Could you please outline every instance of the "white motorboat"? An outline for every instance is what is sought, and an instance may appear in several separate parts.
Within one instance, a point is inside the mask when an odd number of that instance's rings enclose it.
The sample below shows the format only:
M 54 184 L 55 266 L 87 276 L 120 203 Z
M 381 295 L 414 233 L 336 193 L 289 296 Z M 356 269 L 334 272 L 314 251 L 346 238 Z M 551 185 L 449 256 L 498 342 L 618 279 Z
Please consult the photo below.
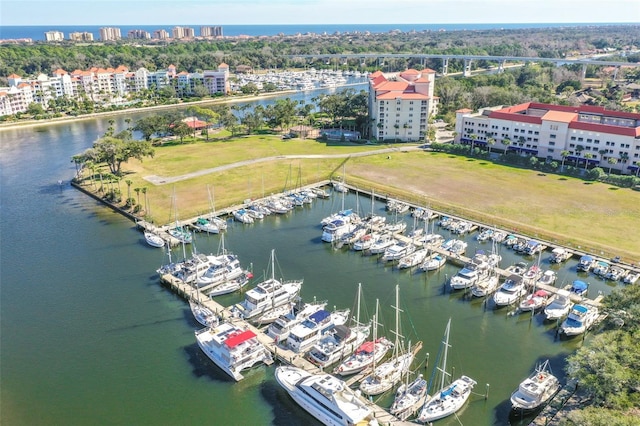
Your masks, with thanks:
M 291 330 L 294 326 L 309 318 L 313 314 L 325 308 L 327 302 L 314 302 L 312 303 L 306 303 L 301 307 L 295 306 L 288 312 L 282 315 L 269 325 L 266 331 L 266 334 L 274 339 L 276 343 L 285 342 L 288 337 Z
M 421 245 L 428 248 L 438 247 L 442 245 L 444 241 L 444 237 L 442 235 L 435 233 L 429 233 L 431 234 L 426 234 L 416 240 L 416 244 Z
M 598 307 L 579 304 L 574 306 L 568 316 L 561 325 L 559 332 L 567 336 L 572 336 L 582 334 L 594 324 L 599 315 Z
M 523 278 L 526 283 L 526 284 L 531 285 L 537 281 L 542 275 L 543 271 L 541 269 L 538 265 L 532 265 L 532 266 L 528 268 L 526 272 L 523 274 Z
M 563 317 L 568 314 L 570 310 L 573 305 L 570 298 L 570 292 L 564 289 L 560 289 L 556 294 L 551 301 L 546 307 L 544 311 L 547 320 L 557 320 Z
M 202 232 L 212 233 L 216 234 L 220 232 L 220 227 L 214 222 L 204 217 L 199 217 L 193 225 L 196 229 Z
M 518 262 L 514 264 L 507 267 L 506 271 L 511 273 L 512 274 L 518 275 L 522 276 L 527 272 L 528 268 L 527 264 L 524 262 Z
M 191 311 L 195 319 L 202 325 L 206 327 L 211 327 L 217 325 L 219 321 L 219 317 L 209 308 L 200 302 L 196 300 L 190 299 L 189 303 Z
M 424 249 L 419 249 L 410 254 L 407 255 L 401 258 L 398 263 L 398 269 L 402 269 L 411 268 L 420 265 L 425 259 L 429 253 L 429 249 L 423 248 Z
M 513 392 L 510 399 L 512 404 L 512 409 L 518 414 L 523 414 L 538 409 L 548 402 L 560 389 L 560 381 L 553 375 L 549 366 L 549 360 L 546 360 L 544 363 L 536 367 L 535 371 L 520 384 L 517 390 Z
M 320 223 L 323 227 L 336 220 L 341 220 L 345 222 L 359 222 L 359 218 L 357 214 L 351 209 L 343 209 L 336 213 L 330 215 L 322 219 Z
M 416 251 L 417 247 L 413 243 L 405 241 L 400 241 L 395 244 L 387 248 L 384 252 L 382 257 L 382 261 L 393 261 L 398 260 Z
M 549 261 L 552 263 L 561 263 L 567 260 L 572 257 L 572 253 L 566 249 L 562 247 L 557 247 L 552 250 L 551 258 L 550 256 Z
M 623 279 L 627 274 L 629 272 L 620 266 L 616 265 L 612 265 L 609 270 L 605 277 L 607 280 L 611 280 L 615 281 Z
M 488 240 L 493 236 L 494 232 L 494 230 L 490 228 L 485 228 L 476 236 L 476 240 L 480 242 L 484 242 Z
M 225 322 L 213 327 L 208 327 L 194 332 L 200 349 L 220 368 L 227 374 L 237 381 L 243 379 L 242 371 L 261 363 L 270 364 L 274 361 L 270 352 L 261 344 L 253 331 L 240 328 L 229 322 Z
M 196 281 L 198 288 L 205 290 L 213 287 L 226 281 L 229 281 L 239 277 L 245 273 L 237 256 L 232 254 L 222 254 L 209 259 L 211 263 L 207 270 L 201 275 L 197 277 Z
M 415 380 L 410 383 L 404 383 L 397 389 L 393 403 L 390 409 L 390 413 L 401 420 L 405 420 L 416 412 L 424 403 L 427 391 L 427 382 L 423 377 L 421 373 Z
M 446 257 L 439 254 L 430 256 L 424 260 L 420 267 L 424 271 L 431 271 L 439 269 L 446 263 Z
M 527 290 L 522 277 L 518 275 L 512 274 L 506 280 L 500 287 L 498 291 L 494 293 L 493 299 L 496 306 L 505 306 L 513 304 L 520 298 L 525 295 Z
M 280 386 L 285 389 L 294 401 L 323 424 L 333 426 L 348 426 L 352 425 L 365 426 L 377 426 L 378 423 L 371 410 L 363 400 L 341 380 L 329 374 L 319 374 L 315 375 L 299 368 L 287 366 L 278 366 L 275 372 L 275 377 Z
M 304 280 L 286 281 L 282 281 L 275 278 L 275 250 L 271 250 L 271 278 L 259 283 L 256 287 L 248 290 L 245 295 L 245 299 L 240 303 L 233 306 L 232 311 L 236 312 L 245 319 L 249 319 L 254 318 L 267 311 L 288 303 L 297 298 Z
M 487 296 L 492 293 L 498 288 L 499 284 L 499 276 L 493 273 L 491 273 L 478 279 L 471 289 L 472 295 L 476 297 L 483 297 Z
M 491 237 L 491 238 L 493 242 L 498 243 L 502 243 L 507 237 L 507 233 L 503 231 L 495 230 Z
M 366 339 L 370 333 L 370 325 L 348 327 L 344 325 L 339 325 L 325 332 L 313 346 L 307 354 L 307 359 L 314 364 L 322 368 L 328 366 L 353 353 Z
M 331 312 L 324 310 L 320 310 L 312 314 L 308 318 L 293 326 L 289 331 L 289 335 L 282 345 L 296 353 L 301 353 L 305 352 L 313 346 L 325 333 L 330 331 L 336 326 L 343 325 L 348 321 L 350 310 L 338 310 Z
M 236 221 L 246 224 L 251 224 L 255 221 L 252 215 L 250 215 L 248 211 L 246 209 L 242 208 L 232 212 L 233 215 Z
M 623 282 L 626 284 L 633 284 L 637 282 L 640 278 L 640 272 L 636 273 L 631 273 L 630 271 L 624 278 Z
M 583 281 L 579 280 L 574 280 L 569 288 L 569 292 L 578 296 L 583 297 L 587 295 L 589 284 Z
M 199 253 L 195 253 L 189 258 L 176 264 L 172 273 L 174 276 L 182 281 L 186 284 L 195 285 L 197 282 L 198 277 L 202 276 L 209 268 L 212 265 L 216 262 L 215 256 L 209 256 Z
M 484 272 L 479 272 L 478 265 L 472 262 L 469 262 L 455 275 L 451 277 L 449 285 L 452 290 L 456 290 L 469 288 L 473 286 L 477 281 L 481 275 L 486 273 Z
M 222 282 L 222 283 L 217 285 L 208 293 L 209 297 L 213 297 L 222 295 L 232 293 L 241 289 L 246 286 L 250 279 L 253 278 L 253 274 L 249 271 L 245 271 L 242 275 L 236 278 Z
M 351 232 L 355 229 L 356 225 L 350 222 L 341 219 L 337 219 L 332 221 L 323 227 L 323 232 L 321 237 L 322 241 L 331 243 L 334 242 L 338 242 L 342 236 Z
M 437 368 L 441 378 L 440 390 L 431 397 L 423 406 L 418 417 L 418 421 L 422 423 L 426 423 L 441 419 L 457 412 L 465 403 L 468 399 L 473 388 L 478 382 L 464 375 L 449 385 L 446 384 L 446 380 L 451 376 L 446 367 L 449 344 L 449 336 L 451 320 L 449 318 L 445 333 L 445 337 L 442 342 L 442 349 L 444 352 L 442 359 L 442 365 Z
M 557 277 L 556 273 L 552 270 L 546 270 L 538 280 L 536 284 L 536 285 L 540 284 L 549 286 L 553 286 L 557 278 Z
M 608 273 L 610 268 L 610 264 L 607 262 L 600 260 L 601 261 L 596 261 L 593 267 L 592 268 L 592 272 L 597 275 L 601 277 L 606 277 L 607 273 Z
M 383 233 L 371 246 L 369 250 L 371 254 L 376 254 L 385 253 L 386 249 L 393 245 L 397 243 L 397 241 L 392 234 L 387 233 Z
M 165 243 L 164 239 L 162 239 L 159 235 L 154 233 L 150 231 L 145 231 L 144 234 L 145 241 L 151 246 L 153 247 L 160 248 L 164 247 Z
M 580 259 L 578 264 L 576 267 L 578 271 L 582 271 L 587 272 L 591 270 L 594 266 L 596 262 L 595 258 L 589 255 L 583 255 Z
M 370 249 L 377 239 L 379 238 L 380 234 L 376 232 L 368 233 L 364 235 L 359 239 L 352 244 L 352 249 L 356 251 L 362 251 Z
M 468 243 L 462 240 L 451 239 L 444 242 L 441 246 L 442 249 L 448 251 L 452 255 L 462 255 L 465 253 Z
M 524 299 L 520 302 L 519 306 L 519 310 L 523 312 L 532 311 L 536 311 L 541 308 L 545 307 L 551 295 L 548 291 L 541 289 L 530 294 Z

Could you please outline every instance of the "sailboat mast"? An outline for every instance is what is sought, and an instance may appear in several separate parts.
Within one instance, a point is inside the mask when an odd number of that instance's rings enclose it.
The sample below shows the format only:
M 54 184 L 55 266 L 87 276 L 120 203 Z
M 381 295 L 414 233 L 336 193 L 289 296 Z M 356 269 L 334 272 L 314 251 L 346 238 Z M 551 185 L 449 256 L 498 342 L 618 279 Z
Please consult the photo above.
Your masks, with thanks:
M 361 283 L 359 283 L 358 286 L 357 305 L 357 310 L 356 321 L 360 326 L 360 313 L 361 293 Z
M 444 346 L 444 353 L 442 370 L 442 374 L 441 385 L 440 389 L 444 389 L 445 385 L 445 379 L 447 374 L 446 371 L 446 367 L 448 354 L 449 340 L 449 336 L 451 319 L 449 319 L 446 329 L 445 334 L 445 341 L 443 342 Z
M 275 250 L 273 249 L 272 248 L 271 255 L 271 262 L 272 276 L 272 280 L 275 280 L 275 261 L 274 254 Z

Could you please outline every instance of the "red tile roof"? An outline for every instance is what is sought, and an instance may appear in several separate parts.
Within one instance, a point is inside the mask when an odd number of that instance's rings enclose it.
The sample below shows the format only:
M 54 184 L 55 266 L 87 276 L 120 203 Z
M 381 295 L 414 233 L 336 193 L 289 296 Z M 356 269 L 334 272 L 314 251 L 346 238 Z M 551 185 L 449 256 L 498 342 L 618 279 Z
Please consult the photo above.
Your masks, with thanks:
M 391 100 L 399 98 L 405 100 L 425 100 L 429 99 L 429 95 L 412 92 L 387 92 L 376 96 L 376 99 L 381 100 Z
M 578 114 L 576 113 L 560 111 L 555 111 L 551 110 L 543 115 L 542 119 L 546 121 L 551 121 L 567 123 L 577 120 Z

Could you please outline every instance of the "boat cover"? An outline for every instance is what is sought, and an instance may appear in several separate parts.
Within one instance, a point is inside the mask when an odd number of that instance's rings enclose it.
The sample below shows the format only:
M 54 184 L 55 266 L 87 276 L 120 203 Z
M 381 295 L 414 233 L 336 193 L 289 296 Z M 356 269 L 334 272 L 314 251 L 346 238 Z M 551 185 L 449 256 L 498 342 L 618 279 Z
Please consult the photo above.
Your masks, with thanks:
M 331 316 L 329 312 L 325 310 L 320 310 L 308 316 L 310 317 L 308 318 L 315 323 L 318 324 L 320 323 L 328 317 Z
M 588 289 L 588 284 L 582 281 L 578 280 L 577 280 L 572 283 L 571 291 L 572 291 L 576 293 L 580 293 Z
M 237 334 L 233 334 L 225 340 L 225 344 L 229 349 L 233 348 L 246 341 L 256 336 L 256 334 L 250 330 L 246 330 Z

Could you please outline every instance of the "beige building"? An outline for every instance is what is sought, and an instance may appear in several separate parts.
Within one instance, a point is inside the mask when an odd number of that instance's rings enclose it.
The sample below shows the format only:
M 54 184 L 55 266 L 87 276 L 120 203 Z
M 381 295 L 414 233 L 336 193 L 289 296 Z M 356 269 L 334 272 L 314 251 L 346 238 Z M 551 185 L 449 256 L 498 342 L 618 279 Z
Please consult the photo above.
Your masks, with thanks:
M 426 136 L 429 117 L 437 112 L 438 98 L 434 97 L 435 71 L 430 69 L 420 71 L 409 69 L 400 73 L 394 74 L 384 74 L 378 71 L 369 76 L 369 107 L 371 122 L 371 133 L 379 140 L 390 140 L 407 142 L 424 140 Z
M 100 40 L 103 41 L 116 41 L 121 39 L 121 32 L 120 28 L 112 27 L 104 27 L 99 29 L 100 36 Z
M 72 41 L 80 42 L 85 41 L 93 41 L 94 39 L 93 33 L 87 32 L 73 32 L 69 34 L 69 39 Z
M 623 173 L 637 174 L 640 166 L 640 114 L 609 110 L 596 106 L 566 106 L 530 102 L 512 106 L 484 108 L 475 113 L 467 108 L 456 112 L 456 142 L 481 146 L 494 142 L 493 149 L 511 151 L 524 155 L 530 155 L 559 162 L 563 161 L 583 167 L 600 166 L 606 170 L 610 167 Z
M 48 42 L 59 41 L 63 41 L 64 40 L 64 36 L 63 32 L 57 31 L 49 31 L 44 33 L 45 37 L 45 40 Z

